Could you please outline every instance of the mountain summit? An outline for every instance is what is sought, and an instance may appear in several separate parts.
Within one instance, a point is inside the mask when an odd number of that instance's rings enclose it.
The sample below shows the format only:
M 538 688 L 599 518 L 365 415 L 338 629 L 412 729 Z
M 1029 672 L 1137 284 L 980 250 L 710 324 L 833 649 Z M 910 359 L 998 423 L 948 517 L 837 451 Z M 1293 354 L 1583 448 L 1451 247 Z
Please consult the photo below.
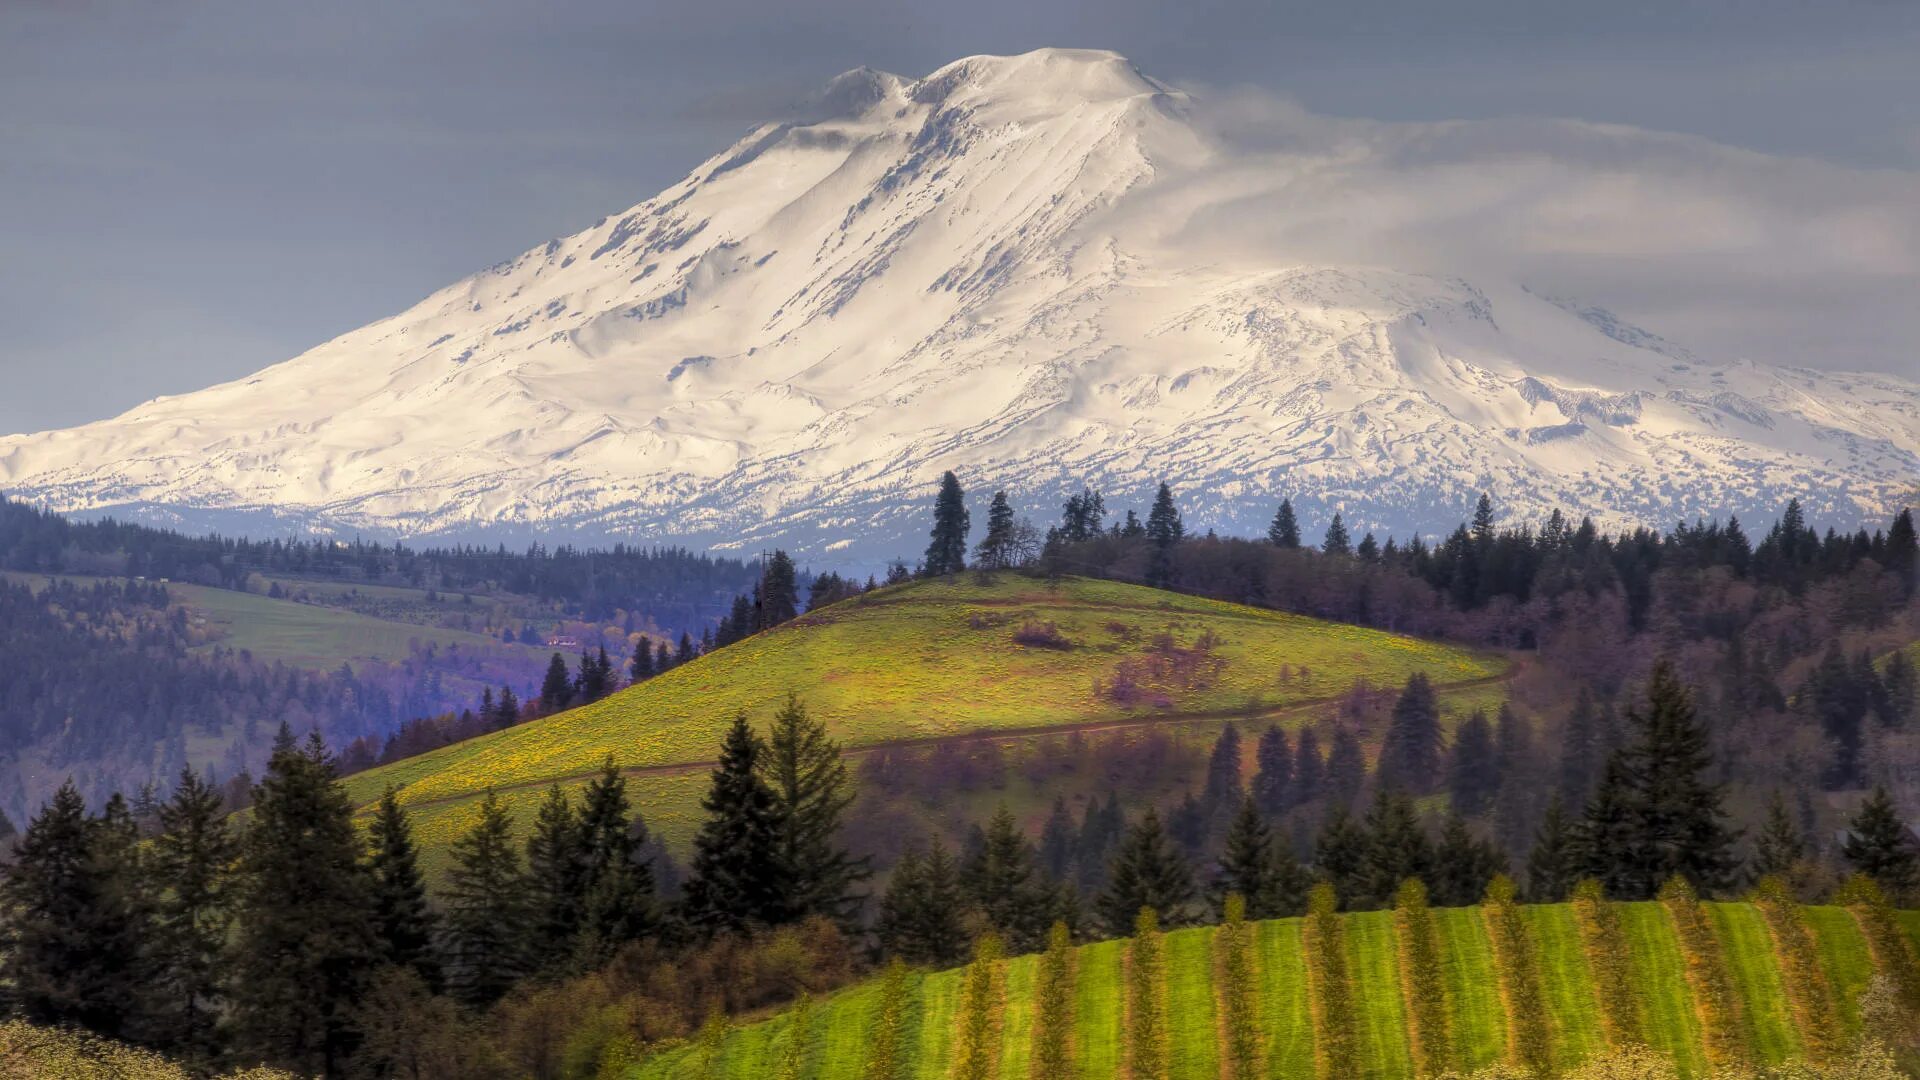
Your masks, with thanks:
M 1046 50 L 960 60 L 916 81 L 863 69 L 841 75 L 787 119 L 762 126 L 649 201 L 444 288 L 412 307 L 252 376 L 71 430 L 0 438 L 0 487 L 61 511 L 111 511 L 197 527 L 279 523 L 417 537 L 498 535 L 564 529 L 591 535 L 830 552 L 899 550 L 940 470 L 954 467 L 975 492 L 1004 485 L 1037 509 L 1084 482 L 1128 498 L 1163 479 L 1208 498 L 1189 507 L 1190 525 L 1262 525 L 1283 492 L 1309 507 L 1345 504 L 1388 528 L 1451 519 L 1484 489 L 1520 515 L 1560 506 L 1621 524 L 1774 506 L 1793 493 L 1828 513 L 1880 515 L 1920 477 L 1920 388 L 1901 379 L 1712 361 L 1587 305 L 1541 294 L 1505 277 L 1320 261 L 1288 251 L 1197 240 L 1191 221 L 1231 219 L 1247 184 L 1271 180 L 1193 118 L 1194 103 L 1111 52 Z

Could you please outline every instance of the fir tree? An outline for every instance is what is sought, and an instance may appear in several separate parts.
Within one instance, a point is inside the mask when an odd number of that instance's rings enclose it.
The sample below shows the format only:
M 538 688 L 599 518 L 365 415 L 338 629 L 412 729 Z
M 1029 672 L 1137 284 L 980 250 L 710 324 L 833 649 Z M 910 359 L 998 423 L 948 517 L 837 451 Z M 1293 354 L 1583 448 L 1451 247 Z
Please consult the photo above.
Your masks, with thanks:
M 1494 729 L 1494 772 L 1497 778 L 1493 810 L 1496 841 L 1507 850 L 1525 854 L 1539 819 L 1539 794 L 1543 784 L 1540 777 L 1542 772 L 1529 725 L 1507 704 L 1502 703 Z
M 1040 868 L 1048 881 L 1056 884 L 1066 882 L 1072 872 L 1075 853 L 1076 827 L 1064 797 L 1057 796 L 1042 831 L 1038 852 Z
M 1154 810 L 1150 806 L 1138 823 L 1128 830 L 1109 871 L 1107 885 L 1096 905 L 1110 932 L 1116 936 L 1127 934 L 1142 908 L 1151 909 L 1169 924 L 1178 925 L 1187 920 L 1195 893 L 1191 869 L 1171 844 Z
M 417 854 L 407 816 L 397 802 L 396 789 L 389 784 L 383 794 L 369 828 L 372 911 L 383 962 L 413 970 L 430 989 L 439 987 L 441 971 L 433 947 L 435 920 L 417 864 Z
M 1740 866 L 1733 849 L 1738 834 L 1726 825 L 1722 789 L 1708 779 L 1713 767 L 1708 734 L 1698 719 L 1689 695 L 1668 662 L 1656 664 L 1648 687 L 1647 710 L 1629 715 L 1639 739 L 1628 760 L 1634 788 L 1635 842 L 1629 850 L 1635 865 L 1633 889 L 1621 895 L 1636 898 L 1651 896 L 1669 877 L 1679 875 L 1704 892 L 1731 888 Z
M 1759 877 L 1773 876 L 1785 879 L 1794 875 L 1806 857 L 1806 848 L 1802 831 L 1793 819 L 1781 794 L 1776 790 L 1770 798 L 1765 824 L 1757 838 L 1753 871 Z
M 113 858 L 116 842 L 107 837 L 105 823 L 86 814 L 84 803 L 70 779 L 29 823 L 0 889 L 8 947 L 0 955 L 0 970 L 17 1016 L 45 1026 L 75 1025 L 118 1039 L 141 1034 L 145 1012 L 147 929 L 134 902 L 136 887 L 124 864 Z
M 949 471 L 942 476 L 934 510 L 934 522 L 923 566 L 923 574 L 928 577 L 946 576 L 963 571 L 970 523 L 964 492 L 953 472 Z
M 1055 915 L 1050 888 L 1036 878 L 1033 846 L 1021 834 L 1010 811 L 1002 803 L 986 826 L 984 844 L 966 860 L 960 876 L 969 898 L 1013 953 L 1019 954 L 1039 948 Z
M 1277 725 L 1271 725 L 1262 733 L 1256 748 L 1257 770 L 1253 779 L 1251 794 L 1260 812 L 1269 817 L 1278 817 L 1294 805 L 1292 779 L 1294 765 L 1292 751 L 1285 731 Z
M 1349 900 L 1355 909 L 1388 907 L 1401 882 L 1409 878 L 1430 879 L 1434 864 L 1433 847 L 1417 816 L 1411 797 L 1381 786 L 1363 822 L 1367 837 L 1365 857 L 1357 891 Z
M 1558 792 L 1564 802 L 1577 808 L 1584 806 L 1592 794 L 1595 781 L 1605 760 L 1606 748 L 1590 692 L 1583 683 L 1561 732 L 1557 784 Z
M 503 686 L 499 698 L 497 728 L 505 728 L 519 722 L 520 704 L 516 696 L 510 687 Z
M 1173 581 L 1172 551 L 1184 535 L 1184 526 L 1168 485 L 1160 483 L 1146 525 L 1146 536 L 1151 546 L 1146 581 L 1150 586 L 1165 588 Z
M 459 1000 L 476 1007 L 492 1004 L 532 968 L 525 935 L 528 909 L 524 878 L 505 808 L 490 788 L 481 802 L 479 821 L 452 845 L 453 866 L 448 873 L 445 921 L 450 989 Z
M 768 560 L 761 583 L 761 613 L 759 629 L 768 629 L 789 622 L 799 614 L 797 571 L 793 561 L 784 550 L 776 549 Z
M 1366 762 L 1364 749 L 1352 728 L 1345 724 L 1337 724 L 1334 729 L 1331 752 L 1329 753 L 1322 788 L 1330 805 L 1345 809 L 1353 809 L 1366 782 Z
M 1353 900 L 1360 898 L 1367 888 L 1363 878 L 1367 870 L 1370 845 L 1369 834 L 1343 808 L 1334 807 L 1316 839 L 1313 860 L 1313 871 L 1318 879 L 1327 883 L 1351 908 Z
M 762 762 L 762 772 L 773 797 L 773 819 L 778 860 L 787 894 L 789 920 L 818 915 L 849 924 L 864 897 L 855 890 L 870 874 L 868 859 L 853 857 L 839 840 L 841 821 L 855 794 L 839 745 L 829 737 L 824 723 L 810 717 L 803 704 L 791 694 L 773 719 Z
M 1325 771 L 1325 763 L 1319 744 L 1318 735 L 1312 727 L 1302 730 L 1297 740 L 1293 776 L 1293 795 L 1291 802 L 1296 806 L 1322 797 Z
M 765 747 L 741 713 L 730 728 L 701 806 L 707 815 L 695 840 L 690 876 L 684 890 L 684 906 L 690 921 L 709 932 L 778 923 L 789 908 L 790 897 L 779 856 L 780 845 L 775 796 L 763 779 L 759 760 Z
M 1300 532 L 1294 510 L 1289 499 L 1284 497 L 1268 530 L 1267 537 L 1270 543 L 1282 549 L 1298 549 L 1300 545 Z
M 153 894 L 156 1024 L 155 1041 L 196 1062 L 207 1065 L 217 1058 L 222 1043 L 218 1023 L 227 989 L 226 943 L 232 919 L 232 873 L 239 851 L 237 838 L 227 823 L 225 805 L 217 790 L 190 770 L 183 770 L 172 797 L 155 810 L 160 830 L 153 840 L 149 865 Z
M 1079 888 L 1083 893 L 1096 893 L 1105 886 L 1111 855 L 1125 831 L 1125 822 L 1117 794 L 1111 793 L 1104 804 L 1095 798 L 1089 801 L 1075 845 Z
M 1003 570 L 1013 566 L 1015 542 L 1015 517 L 1005 491 L 995 491 L 990 504 L 985 535 L 975 549 L 975 564 L 985 570 Z
M 1432 791 L 1440 774 L 1442 744 L 1436 695 L 1425 672 L 1417 672 L 1410 676 L 1394 706 L 1382 744 L 1376 771 L 1378 781 L 1382 786 L 1411 794 L 1423 794 Z
M 575 953 L 584 913 L 586 882 L 585 842 L 571 802 L 556 782 L 549 789 L 536 814 L 534 825 L 527 841 L 526 858 L 530 919 L 530 950 L 538 967 L 551 970 L 567 961 Z
M 629 667 L 631 682 L 637 684 L 645 681 L 655 674 L 654 658 L 648 639 L 642 637 L 636 642 Z
M 1601 777 L 1577 827 L 1572 833 L 1572 853 L 1576 879 L 1590 877 L 1600 881 L 1608 895 L 1625 898 L 1640 898 L 1645 885 L 1638 877 L 1631 855 L 1637 836 L 1636 808 L 1624 750 L 1615 750 L 1603 768 Z
M 1224 918 L 1228 897 L 1238 895 L 1245 901 L 1247 916 L 1253 918 L 1272 918 L 1269 913 L 1279 900 L 1272 835 L 1251 797 L 1242 800 L 1227 832 L 1223 851 L 1208 889 L 1208 895 L 1216 919 Z
M 574 684 L 562 655 L 556 652 L 552 656 L 542 684 L 539 702 L 543 712 L 552 713 L 565 709 L 570 702 L 574 692 Z
M 233 1023 L 237 1045 L 244 1055 L 302 1074 L 336 1075 L 344 1068 L 358 1042 L 355 1012 L 380 954 L 367 876 L 350 800 L 336 778 L 332 761 L 316 734 L 299 750 L 285 740 L 274 751 L 263 779 L 255 789 L 241 860 L 234 942 Z
M 1452 809 L 1463 816 L 1479 817 L 1491 810 L 1500 779 L 1496 768 L 1493 730 L 1484 713 L 1476 710 L 1456 731 L 1447 766 L 1447 783 Z M 1478 892 L 1468 902 L 1478 899 Z
M 1508 868 L 1506 858 L 1496 846 L 1473 832 L 1461 816 L 1452 813 L 1442 828 L 1440 840 L 1434 850 L 1431 874 L 1433 903 L 1440 906 L 1455 907 L 1470 906 L 1484 896 L 1488 885 L 1496 875 L 1504 874 Z
M 1339 512 L 1336 512 L 1329 525 L 1322 544 L 1323 553 L 1330 556 L 1344 557 L 1351 555 L 1351 544 L 1348 531 Z
M 897 863 L 881 902 L 875 929 L 883 951 L 906 962 L 936 968 L 952 967 L 964 958 L 969 940 L 964 920 L 967 905 L 956 864 L 944 847 L 936 841 L 925 856 L 911 849 Z
M 1573 827 L 1566 815 L 1560 798 L 1557 794 L 1550 800 L 1527 860 L 1527 896 L 1533 903 L 1557 903 L 1566 900 L 1579 877 Z
M 1920 885 L 1920 855 L 1890 796 L 1884 787 L 1876 787 L 1849 823 L 1849 830 L 1842 847 L 1842 856 L 1854 870 L 1871 878 L 1885 890 L 1897 897 L 1904 898 Z
M 635 835 L 625 780 L 610 754 L 599 777 L 589 783 L 583 794 L 580 818 L 583 893 L 579 945 L 581 961 L 588 967 L 605 962 L 620 945 L 644 936 L 656 927 L 658 913 L 651 867 L 638 856 L 646 837 Z

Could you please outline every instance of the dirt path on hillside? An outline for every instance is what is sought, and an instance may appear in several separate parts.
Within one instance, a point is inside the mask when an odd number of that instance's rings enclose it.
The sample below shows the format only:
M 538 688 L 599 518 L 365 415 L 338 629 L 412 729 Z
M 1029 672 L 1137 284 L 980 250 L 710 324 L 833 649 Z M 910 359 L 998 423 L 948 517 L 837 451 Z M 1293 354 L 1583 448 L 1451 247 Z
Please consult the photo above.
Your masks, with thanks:
M 998 728 L 870 743 L 844 749 L 842 757 L 852 761 L 885 751 L 1002 742 L 1010 743 L 1039 736 L 1069 736 L 1075 734 L 1096 734 L 1197 723 L 1239 720 L 1253 722 L 1288 718 L 1337 704 L 1347 696 L 1345 692 L 1265 709 L 1224 709 L 1011 728 Z M 718 765 L 716 760 L 623 768 L 619 770 L 624 777 L 672 777 L 710 771 Z M 1502 674 L 1436 685 L 1436 692 L 1444 694 L 1512 682 L 1526 666 L 1522 659 L 1508 655 L 1509 667 Z M 601 774 L 599 769 L 494 787 L 496 794 L 587 781 Z M 410 810 L 478 798 L 478 793 L 468 793 L 402 803 Z

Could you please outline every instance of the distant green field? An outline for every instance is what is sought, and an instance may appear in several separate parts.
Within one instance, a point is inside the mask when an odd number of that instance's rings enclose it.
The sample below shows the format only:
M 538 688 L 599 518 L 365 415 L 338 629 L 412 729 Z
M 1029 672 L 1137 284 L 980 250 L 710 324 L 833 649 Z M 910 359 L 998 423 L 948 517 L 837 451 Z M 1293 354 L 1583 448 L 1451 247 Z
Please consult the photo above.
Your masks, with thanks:
M 398 785 L 426 833 L 443 837 L 441 806 L 473 798 L 490 786 L 502 790 L 584 778 L 611 753 L 627 770 L 710 761 L 728 722 L 742 710 L 762 723 L 791 691 L 847 746 L 965 734 L 1171 718 L 1244 717 L 1335 698 L 1361 680 L 1393 687 L 1418 670 L 1443 687 L 1492 683 L 1507 669 L 1503 658 L 1421 639 L 1117 583 L 1070 578 L 1055 585 L 1005 574 L 985 583 L 968 574 L 952 581 L 911 583 L 858 597 L 716 652 L 595 704 L 356 775 L 348 783 L 357 803 L 370 803 L 387 784 Z M 1129 703 L 1104 690 L 1124 668 L 1142 666 L 1154 637 L 1165 634 L 1180 649 L 1192 651 L 1205 634 L 1214 642 L 1204 676 L 1169 676 Z M 1034 645 L 1015 642 L 1015 633 L 1050 626 L 1053 640 Z M 638 801 L 673 836 L 675 810 Z M 529 803 L 516 792 L 515 809 Z
M 1409 1078 L 1412 1068 L 1396 956 L 1397 929 L 1391 912 L 1346 914 L 1348 959 L 1359 1032 L 1357 1060 L 1340 1064 L 1337 1080 Z M 1477 909 L 1436 910 L 1454 1046 L 1445 1067 L 1465 1071 L 1503 1059 L 1506 1052 L 1495 959 Z M 1651 1041 L 1680 1060 L 1687 1076 L 1702 1076 L 1705 1053 L 1677 936 L 1664 906 L 1627 904 L 1622 912 Z M 1255 932 L 1263 1061 L 1261 1075 L 1276 1080 L 1316 1080 L 1299 919 L 1258 923 Z M 1570 907 L 1549 905 L 1521 909 L 1535 944 L 1562 1067 L 1575 1064 L 1601 1049 L 1603 1037 Z M 1211 927 L 1168 933 L 1166 976 L 1174 1079 L 1220 1077 Z M 1789 1011 L 1779 1007 L 1780 973 L 1758 913 L 1746 904 L 1709 904 L 1712 922 L 1736 969 L 1734 987 L 1747 1014 L 1757 1017 L 1746 1040 L 1756 1059 L 1774 1061 L 1790 1058 L 1800 1039 Z M 1075 1067 L 1081 1080 L 1121 1077 L 1126 1054 L 1120 967 L 1126 942 L 1104 942 L 1079 949 L 1075 967 Z M 813 1011 L 810 1064 L 802 1080 L 863 1077 L 862 1038 L 874 1011 L 870 984 L 844 993 Z M 946 1080 L 953 1029 L 956 972 L 923 978 L 914 992 L 920 1022 L 908 1075 L 925 1080 Z M 1007 962 L 1001 1078 L 1025 1080 L 1031 1009 L 1032 957 Z M 1812 913 L 1831 967 L 1854 973 L 1839 984 L 1849 1010 L 1872 970 L 1871 959 L 1847 911 L 1816 907 Z M 740 1062 L 778 1060 L 791 1036 L 791 1025 L 779 1017 L 734 1031 L 728 1042 L 726 1077 L 778 1075 L 774 1070 L 742 1073 Z M 630 1074 L 630 1080 L 695 1080 L 706 1075 L 697 1050 L 667 1048 Z M 1900 915 L 1907 932 L 1920 938 L 1920 911 Z

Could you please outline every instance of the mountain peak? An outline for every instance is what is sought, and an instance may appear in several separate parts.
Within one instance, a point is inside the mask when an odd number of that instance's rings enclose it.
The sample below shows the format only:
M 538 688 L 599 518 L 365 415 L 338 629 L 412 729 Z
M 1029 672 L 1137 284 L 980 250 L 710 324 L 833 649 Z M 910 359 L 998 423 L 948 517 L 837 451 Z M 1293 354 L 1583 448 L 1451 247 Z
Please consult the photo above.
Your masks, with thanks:
M 979 55 L 962 58 L 937 69 L 912 87 L 913 100 L 929 104 L 953 102 L 977 103 L 1023 101 L 1059 109 L 1071 103 L 1108 101 L 1168 92 L 1169 87 L 1145 75 L 1129 59 L 1113 51 L 1061 48 L 1044 48 L 1017 55 Z

